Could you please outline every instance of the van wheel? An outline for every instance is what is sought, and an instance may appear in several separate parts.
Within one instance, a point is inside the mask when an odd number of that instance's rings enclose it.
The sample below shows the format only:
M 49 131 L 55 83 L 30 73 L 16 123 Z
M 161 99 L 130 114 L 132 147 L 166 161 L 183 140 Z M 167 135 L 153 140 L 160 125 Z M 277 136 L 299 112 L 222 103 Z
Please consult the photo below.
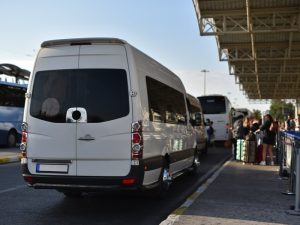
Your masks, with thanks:
M 169 189 L 172 182 L 172 178 L 170 174 L 169 168 L 169 164 L 166 162 L 168 161 L 164 161 L 163 166 L 159 179 L 159 183 L 158 187 L 154 188 L 152 191 L 153 196 L 162 199 L 166 197 Z
M 15 147 L 16 145 L 17 139 L 16 132 L 12 130 L 8 133 L 7 140 L 7 146 L 10 147 Z
M 82 193 L 81 191 L 77 191 L 73 190 L 72 191 L 68 190 L 70 191 L 59 191 L 61 192 L 66 196 L 64 197 L 73 198 L 77 198 L 81 197 Z
M 197 175 L 199 170 L 200 164 L 199 154 L 197 149 L 196 149 L 194 154 L 194 158 L 192 166 L 190 168 L 190 174 L 193 175 Z

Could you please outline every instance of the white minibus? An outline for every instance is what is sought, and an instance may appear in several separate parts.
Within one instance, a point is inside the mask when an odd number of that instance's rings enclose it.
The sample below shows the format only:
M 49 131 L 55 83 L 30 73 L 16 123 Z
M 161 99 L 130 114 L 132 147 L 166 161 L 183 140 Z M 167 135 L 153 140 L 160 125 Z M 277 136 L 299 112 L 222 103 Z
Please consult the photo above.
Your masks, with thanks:
M 187 94 L 187 100 L 190 117 L 191 122 L 193 126 L 194 130 L 196 134 L 197 146 L 197 148 L 200 154 L 207 154 L 208 144 L 208 139 L 205 125 L 203 111 L 199 101 L 197 98 L 189 94 Z
M 139 189 L 151 189 L 160 195 L 166 193 L 172 180 L 179 175 L 186 171 L 196 172 L 199 164 L 198 154 L 196 154 L 196 138 L 189 120 L 185 89 L 180 79 L 172 72 L 123 40 L 111 38 L 86 38 L 44 41 L 41 45 L 29 83 L 26 99 L 24 117 L 22 143 L 20 147 L 23 157 L 21 161 L 24 179 L 33 188 L 55 189 L 61 191 L 67 196 L 78 196 L 83 192 L 96 191 L 104 188 Z

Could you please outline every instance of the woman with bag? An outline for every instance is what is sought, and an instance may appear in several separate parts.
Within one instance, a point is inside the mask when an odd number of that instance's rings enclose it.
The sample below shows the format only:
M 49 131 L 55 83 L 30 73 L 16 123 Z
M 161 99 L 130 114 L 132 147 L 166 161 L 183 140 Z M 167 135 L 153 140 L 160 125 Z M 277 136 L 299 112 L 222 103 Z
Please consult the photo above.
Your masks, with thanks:
M 262 139 L 263 145 L 262 160 L 260 163 L 260 165 L 266 165 L 266 155 L 267 151 L 269 152 L 270 160 L 270 165 L 274 165 L 273 157 L 273 153 L 272 151 L 275 144 L 277 129 L 278 131 L 278 126 L 277 122 L 275 122 L 270 114 L 266 114 L 264 118 L 264 122 L 262 126 L 260 127 L 260 131 L 263 131 Z

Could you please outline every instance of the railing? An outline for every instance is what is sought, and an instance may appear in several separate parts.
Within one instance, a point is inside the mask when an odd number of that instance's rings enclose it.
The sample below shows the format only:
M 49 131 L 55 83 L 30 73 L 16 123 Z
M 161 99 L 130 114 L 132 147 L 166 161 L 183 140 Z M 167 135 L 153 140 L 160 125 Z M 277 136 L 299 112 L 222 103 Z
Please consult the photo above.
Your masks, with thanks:
M 279 132 L 277 146 L 279 151 L 278 158 L 278 162 L 280 166 L 279 173 L 282 176 L 288 177 L 288 189 L 284 194 L 295 195 L 295 204 L 294 209 L 287 212 L 294 215 L 300 215 L 300 132 L 292 131 L 287 132 Z

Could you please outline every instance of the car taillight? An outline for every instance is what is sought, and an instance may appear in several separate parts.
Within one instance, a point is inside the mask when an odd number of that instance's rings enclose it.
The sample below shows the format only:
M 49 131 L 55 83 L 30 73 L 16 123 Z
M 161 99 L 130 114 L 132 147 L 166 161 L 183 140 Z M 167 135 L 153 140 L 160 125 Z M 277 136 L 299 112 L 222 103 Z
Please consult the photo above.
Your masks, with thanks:
M 21 156 L 24 158 L 26 158 L 27 154 L 27 142 L 28 128 L 28 124 L 24 122 L 22 125 L 22 140 L 20 146 Z
M 143 138 L 142 125 L 142 121 L 140 121 L 132 123 L 132 129 L 131 142 L 132 146 L 131 149 L 132 165 L 139 165 L 139 159 L 141 159 L 143 155 Z

